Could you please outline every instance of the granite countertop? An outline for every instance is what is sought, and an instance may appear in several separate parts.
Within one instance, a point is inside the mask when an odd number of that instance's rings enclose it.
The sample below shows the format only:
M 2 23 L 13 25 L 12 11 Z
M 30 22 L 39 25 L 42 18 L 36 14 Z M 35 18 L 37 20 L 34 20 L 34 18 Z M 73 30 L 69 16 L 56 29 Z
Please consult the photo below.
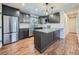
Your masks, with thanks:
M 20 30 L 25 31 L 25 30 L 29 30 L 29 28 L 20 28 Z
M 42 33 L 48 33 L 58 30 L 62 29 L 60 28 L 53 28 L 49 29 L 39 29 L 34 31 L 44 32 Z

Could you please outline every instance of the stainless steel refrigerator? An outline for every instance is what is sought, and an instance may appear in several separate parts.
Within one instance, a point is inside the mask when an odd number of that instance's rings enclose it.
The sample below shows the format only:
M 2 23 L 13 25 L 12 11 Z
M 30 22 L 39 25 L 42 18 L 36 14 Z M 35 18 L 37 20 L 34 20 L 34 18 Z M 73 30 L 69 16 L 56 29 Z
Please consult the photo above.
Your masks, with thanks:
M 3 18 L 3 43 L 4 45 L 7 44 L 14 42 L 16 42 L 18 39 L 18 17 L 10 16 L 8 16 L 4 15 Z
M 2 47 L 2 15 L 0 13 L 0 47 Z

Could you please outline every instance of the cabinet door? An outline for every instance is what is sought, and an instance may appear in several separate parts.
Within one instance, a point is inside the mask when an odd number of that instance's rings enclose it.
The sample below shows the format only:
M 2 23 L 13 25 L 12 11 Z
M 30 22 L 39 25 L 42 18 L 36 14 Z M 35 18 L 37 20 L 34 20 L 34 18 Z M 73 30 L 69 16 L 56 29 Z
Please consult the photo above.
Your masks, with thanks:
M 26 30 L 24 34 L 25 38 L 28 38 L 29 36 L 29 30 Z
M 4 35 L 3 39 L 4 37 L 3 43 L 4 45 L 7 44 L 11 43 L 10 34 L 4 34 Z
M 19 38 L 20 39 L 24 39 L 25 34 L 24 36 L 24 34 L 25 32 L 21 30 L 20 29 Z
M 64 29 L 61 29 L 60 32 L 60 38 L 64 39 L 64 34 L 65 36 L 64 32 Z

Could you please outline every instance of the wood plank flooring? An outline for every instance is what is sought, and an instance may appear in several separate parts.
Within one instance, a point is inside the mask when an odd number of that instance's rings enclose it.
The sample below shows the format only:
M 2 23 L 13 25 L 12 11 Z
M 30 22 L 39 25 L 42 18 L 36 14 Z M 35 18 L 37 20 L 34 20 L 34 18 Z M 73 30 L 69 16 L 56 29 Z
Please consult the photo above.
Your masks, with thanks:
M 42 54 L 34 48 L 34 38 L 33 37 L 21 40 L 15 43 L 4 46 L 1 48 L 0 49 L 0 55 L 79 55 L 79 46 L 78 39 L 76 35 L 77 34 L 71 33 L 70 33 L 65 37 L 67 38 L 63 39 L 57 41 L 53 44 L 47 48 L 47 50 L 43 53 Z

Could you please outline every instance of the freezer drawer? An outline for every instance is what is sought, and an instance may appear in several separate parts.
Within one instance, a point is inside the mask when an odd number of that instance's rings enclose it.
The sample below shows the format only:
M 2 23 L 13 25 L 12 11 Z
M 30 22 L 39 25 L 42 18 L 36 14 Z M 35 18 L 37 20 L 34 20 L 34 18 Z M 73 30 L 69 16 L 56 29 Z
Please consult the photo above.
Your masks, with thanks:
M 19 35 L 19 39 L 24 39 L 29 37 L 29 29 L 20 29 Z
M 4 45 L 7 44 L 11 43 L 10 34 L 2 34 L 4 35 L 3 38 L 4 38 L 3 43 Z
M 18 33 L 11 33 L 11 42 L 16 42 L 18 39 Z

